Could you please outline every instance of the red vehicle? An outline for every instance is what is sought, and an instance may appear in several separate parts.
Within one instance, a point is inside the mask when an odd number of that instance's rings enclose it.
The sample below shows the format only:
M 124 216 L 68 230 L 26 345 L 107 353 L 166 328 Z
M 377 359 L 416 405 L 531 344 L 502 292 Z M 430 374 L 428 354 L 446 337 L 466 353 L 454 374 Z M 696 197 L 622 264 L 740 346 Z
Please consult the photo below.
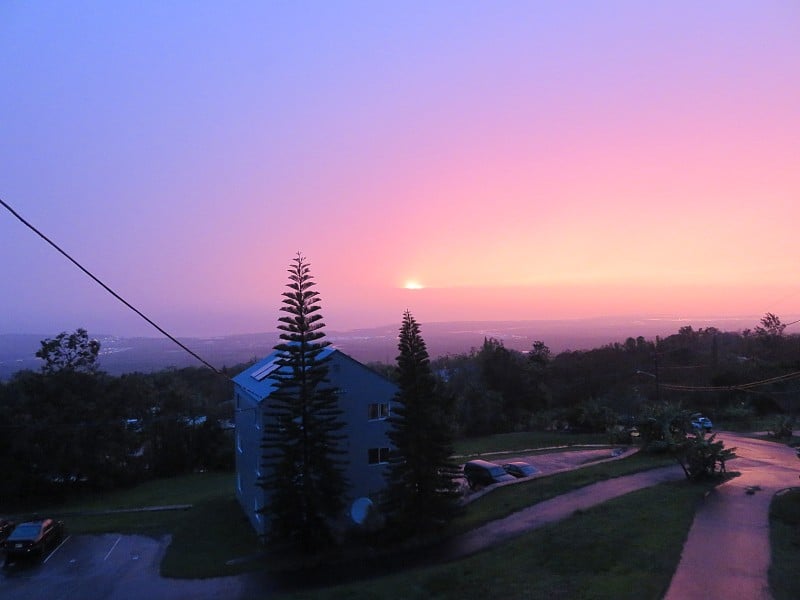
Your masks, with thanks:
M 13 521 L 0 517 L 0 544 L 4 541 L 14 528 L 15 524 Z
M 46 552 L 55 547 L 63 538 L 64 528 L 63 522 L 52 519 L 21 523 L 15 527 L 3 544 L 6 554 L 6 563 L 10 562 L 15 559 L 31 557 L 42 558 Z

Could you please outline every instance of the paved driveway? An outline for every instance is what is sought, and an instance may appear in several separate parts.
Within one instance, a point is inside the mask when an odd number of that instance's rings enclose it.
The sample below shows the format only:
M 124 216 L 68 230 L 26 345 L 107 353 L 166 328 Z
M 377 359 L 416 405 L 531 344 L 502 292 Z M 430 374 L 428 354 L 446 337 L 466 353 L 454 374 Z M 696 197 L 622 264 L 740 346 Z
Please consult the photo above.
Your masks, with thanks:
M 169 537 L 155 538 L 132 535 L 107 534 L 70 536 L 40 563 L 14 563 L 0 571 L 0 597 L 18 600 L 59 600 L 87 599 L 98 600 L 139 600 L 143 598 L 162 600 L 236 598 L 241 594 L 242 579 L 233 577 L 204 580 L 175 580 L 158 577 L 159 565 L 169 542 Z

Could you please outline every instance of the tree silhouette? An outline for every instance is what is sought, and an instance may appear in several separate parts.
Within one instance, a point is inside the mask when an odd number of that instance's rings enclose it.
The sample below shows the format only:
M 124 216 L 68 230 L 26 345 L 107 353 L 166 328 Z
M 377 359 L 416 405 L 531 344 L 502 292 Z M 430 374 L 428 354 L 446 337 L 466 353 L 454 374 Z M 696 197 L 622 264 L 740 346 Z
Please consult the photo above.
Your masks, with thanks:
M 391 428 L 388 435 L 395 448 L 395 453 L 390 462 L 387 478 L 388 485 L 385 507 L 396 530 L 408 535 L 426 531 L 447 521 L 456 511 L 458 494 L 455 479 L 459 474 L 457 465 L 452 461 L 451 404 L 437 391 L 425 343 L 420 333 L 420 329 L 410 312 L 406 310 L 400 330 L 398 365 L 398 390 L 390 419 Z
M 760 325 L 756 327 L 756 333 L 761 336 L 779 337 L 783 335 L 786 325 L 782 323 L 778 316 L 768 311 L 760 321 Z
M 50 374 L 61 371 L 70 371 L 92 373 L 97 369 L 96 362 L 100 348 L 100 344 L 96 339 L 89 340 L 87 330 L 80 328 L 70 335 L 64 332 L 51 339 L 42 340 L 40 349 L 36 352 L 35 356 L 46 361 L 41 370 L 46 374 Z
M 318 292 L 311 289 L 315 284 L 305 257 L 299 252 L 289 268 L 289 279 L 280 310 L 288 314 L 279 318 L 280 343 L 274 347 L 278 352 L 277 368 L 270 376 L 276 387 L 267 400 L 262 448 L 265 473 L 259 484 L 267 491 L 267 501 L 263 511 L 271 519 L 270 535 L 273 539 L 299 541 L 304 551 L 310 552 L 332 540 L 331 521 L 342 508 L 346 482 L 342 473 L 339 444 L 343 437 L 339 432 L 343 426 L 336 391 L 328 382 L 328 356 L 321 356 L 330 342 L 325 341 Z

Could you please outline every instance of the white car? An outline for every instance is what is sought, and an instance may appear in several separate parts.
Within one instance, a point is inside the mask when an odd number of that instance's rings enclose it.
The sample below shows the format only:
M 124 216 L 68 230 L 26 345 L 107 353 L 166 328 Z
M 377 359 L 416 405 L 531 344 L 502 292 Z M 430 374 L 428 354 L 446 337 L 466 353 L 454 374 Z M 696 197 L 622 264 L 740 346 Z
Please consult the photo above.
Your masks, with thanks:
M 692 423 L 693 428 L 700 430 L 701 429 L 707 432 L 711 431 L 713 426 L 712 422 L 709 418 L 702 416 L 697 416 L 692 419 L 691 425 Z

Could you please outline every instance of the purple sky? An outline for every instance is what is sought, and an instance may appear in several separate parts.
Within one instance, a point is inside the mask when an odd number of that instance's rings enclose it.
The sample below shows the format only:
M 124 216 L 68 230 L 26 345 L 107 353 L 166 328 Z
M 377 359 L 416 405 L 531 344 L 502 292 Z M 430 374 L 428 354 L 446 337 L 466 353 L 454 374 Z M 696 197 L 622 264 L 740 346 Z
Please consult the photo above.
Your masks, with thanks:
M 274 330 L 288 263 L 299 249 L 307 255 L 319 285 L 328 328 L 343 329 L 398 323 L 408 307 L 419 321 L 564 318 L 632 314 L 696 317 L 800 313 L 797 224 L 800 212 L 800 3 L 790 2 L 10 2 L 0 4 L 0 197 L 132 303 L 176 335 L 207 335 Z M 4 211 L 0 210 L 0 333 L 52 333 L 84 326 L 94 333 L 157 334 Z

